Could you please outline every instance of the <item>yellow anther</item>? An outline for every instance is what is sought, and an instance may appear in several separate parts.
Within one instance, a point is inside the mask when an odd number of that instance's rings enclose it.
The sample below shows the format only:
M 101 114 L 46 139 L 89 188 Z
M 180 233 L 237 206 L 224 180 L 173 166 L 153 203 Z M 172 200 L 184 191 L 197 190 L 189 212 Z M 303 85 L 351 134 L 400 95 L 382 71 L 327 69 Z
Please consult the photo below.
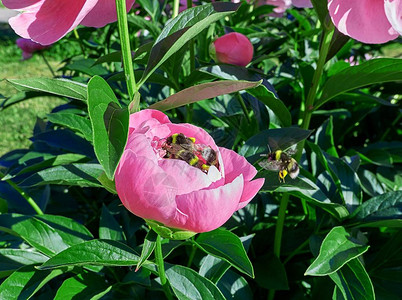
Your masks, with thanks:
M 172 143 L 175 144 L 176 143 L 178 134 L 176 133 L 177 134 L 173 134 L 172 137 Z
M 189 137 L 190 141 L 191 140 L 194 144 L 196 140 L 194 137 Z
M 275 158 L 278 162 L 280 160 L 282 152 L 281 150 L 277 150 L 275 153 Z
M 199 158 L 196 156 L 193 157 L 195 158 L 192 158 L 189 162 L 190 165 L 193 166 L 199 161 Z

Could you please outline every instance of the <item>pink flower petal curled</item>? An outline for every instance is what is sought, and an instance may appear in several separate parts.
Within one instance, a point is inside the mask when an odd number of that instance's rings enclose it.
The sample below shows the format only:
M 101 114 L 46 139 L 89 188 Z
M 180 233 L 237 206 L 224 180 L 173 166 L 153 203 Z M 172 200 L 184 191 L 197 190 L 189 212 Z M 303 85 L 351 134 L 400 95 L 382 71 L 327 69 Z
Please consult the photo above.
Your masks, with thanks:
M 125 150 L 121 161 L 125 163 L 120 163 L 115 175 L 116 189 L 121 200 L 124 206 L 134 214 L 143 218 L 165 223 L 172 219 L 176 213 L 176 205 L 175 201 L 177 190 L 177 184 L 174 178 L 168 175 L 156 164 L 146 157 L 137 157 L 135 153 L 131 150 Z
M 147 109 L 130 115 L 130 119 L 129 124 L 130 132 L 136 131 L 140 131 L 143 132 L 148 130 L 149 129 L 161 124 L 171 123 L 168 117 L 163 113 L 157 110 Z
M 225 166 L 225 183 L 229 183 L 233 181 L 237 177 L 241 174 L 246 182 L 251 180 L 257 174 L 257 170 L 242 156 L 231 150 L 222 147 L 218 147 L 222 156 L 223 162 Z
M 329 13 L 333 22 L 340 32 L 364 43 L 384 43 L 398 37 L 398 35 L 392 27 L 385 13 L 384 6 L 384 1 L 378 0 L 361 0 L 357 1 L 343 0 L 331 0 L 328 4 Z
M 98 0 L 95 6 L 86 16 L 81 23 L 82 25 L 90 27 L 95 27 L 99 28 L 104 26 L 117 20 L 116 4 L 115 0 Z M 127 13 L 131 8 L 136 0 L 126 0 Z
M 402 0 L 385 0 L 384 7 L 385 5 L 385 12 L 389 22 L 390 22 L 394 30 L 400 34 L 398 35 L 402 35 Z
M 126 147 L 126 151 L 131 150 L 135 153 L 137 157 L 144 157 L 152 161 L 153 163 L 158 164 L 158 161 L 153 148 L 150 141 L 145 135 L 141 134 L 134 133 L 129 135 L 128 140 Z
M 8 21 L 17 34 L 25 38 L 29 38 L 43 45 L 48 45 L 53 43 L 61 38 L 76 27 L 96 4 L 97 0 L 43 0 L 37 3 L 41 5 L 34 5 L 28 8 L 21 7 L 24 11 L 24 12 L 15 17 L 12 18 Z
M 178 211 L 176 218 L 166 225 L 175 228 L 182 228 L 190 231 L 199 232 L 203 232 L 210 231 L 219 227 L 227 221 L 236 210 L 240 199 L 243 188 L 243 177 L 240 175 L 231 183 L 215 189 L 208 189 L 177 196 L 176 199 Z
M 246 206 L 255 196 L 262 187 L 266 179 L 262 178 L 257 178 L 257 179 L 247 182 L 245 182 L 243 191 L 242 196 L 238 205 L 237 210 L 242 208 Z

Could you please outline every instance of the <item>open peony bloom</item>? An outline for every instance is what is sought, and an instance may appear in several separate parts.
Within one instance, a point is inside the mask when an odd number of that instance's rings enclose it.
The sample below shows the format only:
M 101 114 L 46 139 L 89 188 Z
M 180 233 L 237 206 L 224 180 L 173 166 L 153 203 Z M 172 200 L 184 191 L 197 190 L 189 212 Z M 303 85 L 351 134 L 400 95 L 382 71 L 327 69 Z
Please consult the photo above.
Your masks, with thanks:
M 253 57 L 253 47 L 251 43 L 247 37 L 242 34 L 235 32 L 230 33 L 222 36 L 217 39 L 211 44 L 210 49 L 211 56 L 215 58 L 218 62 L 236 65 L 241 66 L 245 66 L 250 63 Z
M 172 124 L 166 115 L 159 111 L 147 109 L 131 115 L 128 142 L 116 172 L 115 179 L 117 192 L 124 206 L 134 214 L 144 219 L 151 225 L 159 224 L 172 229 L 191 233 L 190 236 L 196 233 L 214 230 L 224 224 L 234 212 L 248 204 L 257 193 L 264 183 L 264 179 L 253 179 L 257 172 L 255 168 L 243 157 L 233 151 L 217 146 L 211 136 L 201 128 L 188 124 Z
M 22 50 L 22 54 L 23 60 L 26 60 L 32 57 L 33 53 L 49 48 L 51 46 L 44 46 L 33 41 L 29 39 L 20 38 L 16 40 L 16 42 L 17 46 Z
M 43 45 L 48 45 L 57 41 L 80 24 L 92 27 L 102 27 L 117 20 L 117 16 L 115 4 L 115 0 L 2 0 L 3 4 L 8 8 L 20 11 L 20 15 L 10 18 L 9 22 L 11 26 L 17 34 L 24 38 L 30 39 Z M 127 0 L 127 11 L 131 8 L 135 0 Z
M 387 42 L 396 38 L 402 33 L 402 0 L 361 0 L 357 1 L 345 0 L 330 0 L 328 4 L 329 13 L 333 22 L 340 32 L 362 42 L 375 44 Z

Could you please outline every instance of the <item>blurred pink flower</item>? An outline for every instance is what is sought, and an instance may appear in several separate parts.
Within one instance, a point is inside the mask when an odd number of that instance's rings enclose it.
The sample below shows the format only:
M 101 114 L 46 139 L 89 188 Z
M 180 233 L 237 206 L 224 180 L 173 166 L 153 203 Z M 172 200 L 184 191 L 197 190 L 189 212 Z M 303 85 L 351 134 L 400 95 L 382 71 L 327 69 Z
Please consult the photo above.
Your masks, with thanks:
M 250 63 L 253 57 L 253 46 L 249 40 L 245 35 L 235 32 L 231 32 L 216 39 L 211 45 L 210 49 L 211 55 L 215 57 L 218 62 L 236 65 L 241 66 L 245 66 Z
M 115 179 L 117 192 L 124 206 L 134 214 L 145 219 L 159 222 L 170 228 L 181 229 L 192 232 L 204 232 L 213 230 L 224 224 L 234 212 L 248 204 L 261 188 L 265 179 L 252 179 L 257 173 L 256 169 L 243 157 L 233 151 L 217 146 L 211 136 L 201 128 L 188 124 L 174 124 L 161 112 L 149 109 L 131 115 L 128 142 L 116 172 Z M 186 146 L 191 145 L 190 149 L 202 149 L 202 155 L 194 150 L 172 154 L 179 144 Z M 185 144 L 179 142 L 177 134 L 183 134 L 187 138 L 195 138 L 195 143 Z M 199 159 L 198 163 L 192 160 L 195 156 L 190 153 L 194 153 Z M 175 135 L 178 142 L 171 142 Z M 204 153 L 217 154 L 207 157 Z M 214 164 L 205 162 L 214 160 Z M 210 166 L 205 168 L 206 163 Z
M 115 0 L 2 0 L 3 4 L 8 8 L 20 11 L 20 15 L 10 18 L 9 23 L 16 33 L 22 37 L 30 39 L 43 45 L 48 45 L 53 43 L 60 39 L 80 24 L 93 27 L 102 27 L 117 20 L 117 15 L 115 5 Z M 127 0 L 127 11 L 131 8 L 135 0 Z
M 276 6 L 273 11 L 273 13 L 269 15 L 271 16 L 276 17 L 281 17 L 286 10 L 292 6 L 299 7 L 299 8 L 308 7 L 312 7 L 311 1 L 309 0 L 259 0 L 258 3 L 259 5 L 263 5 L 261 4 Z
M 43 50 L 50 47 L 50 45 L 48 46 L 44 46 L 33 41 L 29 39 L 19 38 L 16 42 L 17 46 L 22 50 L 22 54 L 23 60 L 26 60 L 32 57 L 33 53 L 36 52 Z
M 329 12 L 333 22 L 340 32 L 362 42 L 375 44 L 382 43 L 395 39 L 402 33 L 402 0 L 361 0 L 357 1 L 343 0 L 330 0 L 328 4 Z

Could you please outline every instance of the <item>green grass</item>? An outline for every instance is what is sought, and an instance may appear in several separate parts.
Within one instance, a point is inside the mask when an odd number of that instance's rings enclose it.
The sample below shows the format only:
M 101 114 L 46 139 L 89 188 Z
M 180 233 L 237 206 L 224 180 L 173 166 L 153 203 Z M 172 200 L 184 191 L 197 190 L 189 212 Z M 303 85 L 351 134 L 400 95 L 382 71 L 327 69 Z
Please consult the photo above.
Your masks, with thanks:
M 33 130 L 37 117 L 43 117 L 55 107 L 63 103 L 61 99 L 54 97 L 40 97 L 24 101 L 10 107 L 0 112 L 0 128 L 3 128 L 0 132 L 0 156 L 14 149 L 28 148 L 31 143 L 29 139 L 32 136 Z M 40 55 L 35 55 L 32 59 L 25 61 L 21 61 L 21 51 L 15 44 L 15 36 L 6 24 L 0 24 L 0 94 L 6 97 L 19 93 L 13 86 L 7 83 L 6 79 L 18 78 L 43 77 L 53 77 Z M 57 70 L 57 62 L 49 61 L 53 68 Z

